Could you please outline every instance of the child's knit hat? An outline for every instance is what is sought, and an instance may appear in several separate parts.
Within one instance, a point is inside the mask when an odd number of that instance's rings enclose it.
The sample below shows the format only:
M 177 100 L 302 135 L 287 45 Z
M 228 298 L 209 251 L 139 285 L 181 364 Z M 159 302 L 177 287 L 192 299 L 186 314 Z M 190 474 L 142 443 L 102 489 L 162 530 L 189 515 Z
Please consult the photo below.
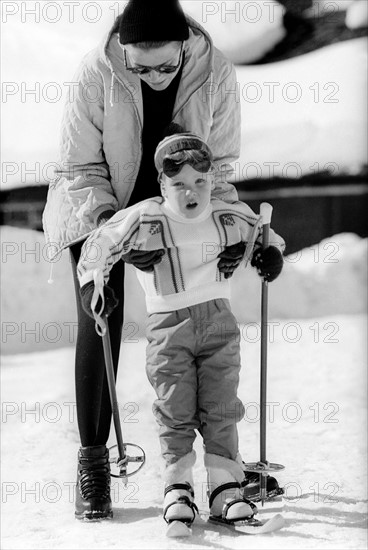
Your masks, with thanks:
M 164 138 L 157 146 L 154 158 L 155 166 L 159 174 L 162 170 L 165 158 L 181 151 L 194 150 L 203 152 L 208 159 L 208 160 L 212 162 L 213 156 L 211 150 L 203 139 L 196 134 L 179 130 L 179 132 Z M 182 129 L 180 126 L 176 125 L 178 129 Z
M 183 41 L 188 39 L 189 35 L 189 30 L 185 16 L 178 0 L 129 0 L 122 14 L 119 29 L 119 39 L 121 44 L 126 44 L 149 41 L 155 42 L 166 41 Z

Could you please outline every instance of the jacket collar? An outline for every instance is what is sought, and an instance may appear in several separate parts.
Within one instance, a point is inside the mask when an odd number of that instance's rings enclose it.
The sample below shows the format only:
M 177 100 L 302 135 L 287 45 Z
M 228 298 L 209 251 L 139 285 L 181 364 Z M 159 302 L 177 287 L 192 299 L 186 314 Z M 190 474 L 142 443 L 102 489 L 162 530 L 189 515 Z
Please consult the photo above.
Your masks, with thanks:
M 182 77 L 179 86 L 174 107 L 173 118 L 183 107 L 187 102 L 191 95 L 202 86 L 209 78 L 213 70 L 214 56 L 214 48 L 212 40 L 208 33 L 204 30 L 202 26 L 189 16 L 186 16 L 189 27 L 189 38 L 185 42 L 184 46 L 185 56 Z M 118 30 L 121 16 L 119 16 L 111 29 L 100 45 L 100 58 L 110 69 L 112 73 L 112 77 L 116 76 L 119 81 L 132 96 L 132 101 L 137 108 L 142 121 L 142 102 L 140 80 L 138 76 L 125 70 L 124 63 L 123 52 L 118 43 Z

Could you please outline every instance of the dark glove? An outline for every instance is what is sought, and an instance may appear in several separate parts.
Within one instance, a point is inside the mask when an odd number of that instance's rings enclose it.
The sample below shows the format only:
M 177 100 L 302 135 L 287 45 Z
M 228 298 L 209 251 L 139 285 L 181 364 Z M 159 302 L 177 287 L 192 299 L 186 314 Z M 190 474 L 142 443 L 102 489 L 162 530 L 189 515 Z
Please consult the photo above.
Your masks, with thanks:
M 218 256 L 220 259 L 217 265 L 220 272 L 223 273 L 226 279 L 231 277 L 243 258 L 246 247 L 245 243 L 241 241 L 233 245 L 226 247 Z
M 264 281 L 271 282 L 277 278 L 281 271 L 283 267 L 283 258 L 282 254 L 279 249 L 273 246 L 269 246 L 264 249 L 260 247 L 255 250 L 251 261 L 251 265 L 257 269 L 259 275 L 264 278 Z
M 82 302 L 82 306 L 85 312 L 92 318 L 94 318 L 91 305 L 93 295 L 95 286 L 92 280 L 81 287 L 80 291 Z M 104 309 L 101 315 L 105 315 L 109 316 L 111 314 L 118 304 L 118 300 L 115 295 L 114 291 L 108 286 L 106 284 L 103 289 L 105 302 Z M 102 301 L 99 295 L 95 309 L 95 311 L 99 313 L 102 305 Z
M 157 249 L 159 250 L 148 251 L 144 251 L 132 250 L 128 253 L 122 256 L 123 261 L 134 266 L 139 269 L 146 272 L 151 272 L 154 268 L 153 266 L 161 261 L 162 257 L 165 253 L 165 249 Z

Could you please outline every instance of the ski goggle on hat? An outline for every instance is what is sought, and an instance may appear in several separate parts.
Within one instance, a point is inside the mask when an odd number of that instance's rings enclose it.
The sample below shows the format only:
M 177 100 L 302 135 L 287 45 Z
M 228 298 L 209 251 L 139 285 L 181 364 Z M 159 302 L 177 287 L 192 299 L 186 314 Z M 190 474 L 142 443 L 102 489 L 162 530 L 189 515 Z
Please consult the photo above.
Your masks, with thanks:
M 197 171 L 203 173 L 209 172 L 212 166 L 213 155 L 207 144 L 196 134 L 187 132 L 183 133 L 171 135 L 160 142 L 157 147 L 154 158 L 155 166 L 159 174 L 163 173 L 169 177 L 171 177 L 179 173 L 184 164 L 189 164 Z

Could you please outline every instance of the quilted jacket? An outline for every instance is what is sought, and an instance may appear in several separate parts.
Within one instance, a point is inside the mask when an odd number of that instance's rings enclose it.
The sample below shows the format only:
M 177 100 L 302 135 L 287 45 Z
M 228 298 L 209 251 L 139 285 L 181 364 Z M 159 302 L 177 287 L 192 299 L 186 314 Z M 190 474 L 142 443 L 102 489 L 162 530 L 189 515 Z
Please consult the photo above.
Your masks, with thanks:
M 55 246 L 55 256 L 60 249 L 83 239 L 96 228 L 97 217 L 105 210 L 121 210 L 127 205 L 136 180 L 142 155 L 141 138 L 143 122 L 143 110 L 140 80 L 138 76 L 125 70 L 122 50 L 118 43 L 117 29 L 119 22 L 118 18 L 107 37 L 100 46 L 85 56 L 74 78 L 73 92 L 66 105 L 62 122 L 61 145 L 61 156 L 54 180 L 50 182 L 47 200 L 43 216 L 43 224 L 47 242 Z M 185 61 L 173 111 L 173 121 L 198 134 L 206 141 L 212 150 L 217 170 L 214 195 L 230 202 L 237 199 L 236 189 L 226 181 L 233 170 L 229 164 L 238 158 L 240 145 L 240 101 L 234 67 L 214 46 L 208 34 L 196 21 L 187 16 L 190 35 L 184 45 Z

